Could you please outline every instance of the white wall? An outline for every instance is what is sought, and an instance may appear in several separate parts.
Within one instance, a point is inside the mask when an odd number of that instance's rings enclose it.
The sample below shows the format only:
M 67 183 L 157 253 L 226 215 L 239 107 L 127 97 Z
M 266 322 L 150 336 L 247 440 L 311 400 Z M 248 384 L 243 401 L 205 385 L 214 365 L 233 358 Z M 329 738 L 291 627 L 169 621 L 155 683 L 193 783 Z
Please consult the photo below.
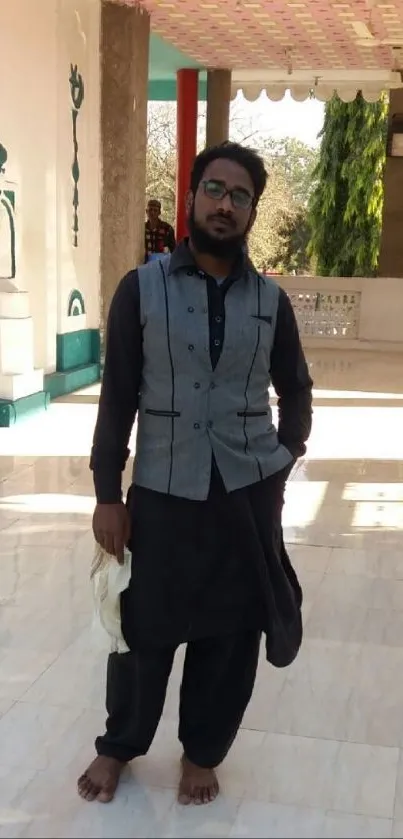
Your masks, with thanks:
M 31 313 L 34 319 L 34 345 L 35 365 L 49 371 L 56 368 L 56 333 L 68 331 L 75 319 L 67 319 L 67 305 L 71 289 L 78 288 L 84 296 L 87 313 L 87 326 L 99 327 L 99 209 L 100 205 L 99 74 L 99 36 L 100 0 L 13 0 L 2 5 L 0 35 L 0 75 L 2 91 L 0 99 L 0 141 L 8 151 L 6 178 L 17 183 L 17 288 L 29 291 Z M 73 159 L 72 106 L 69 81 L 71 64 L 77 64 L 85 84 L 85 96 L 77 121 L 80 168 L 79 195 L 79 240 L 77 249 L 72 245 L 73 201 L 73 183 L 71 169 Z

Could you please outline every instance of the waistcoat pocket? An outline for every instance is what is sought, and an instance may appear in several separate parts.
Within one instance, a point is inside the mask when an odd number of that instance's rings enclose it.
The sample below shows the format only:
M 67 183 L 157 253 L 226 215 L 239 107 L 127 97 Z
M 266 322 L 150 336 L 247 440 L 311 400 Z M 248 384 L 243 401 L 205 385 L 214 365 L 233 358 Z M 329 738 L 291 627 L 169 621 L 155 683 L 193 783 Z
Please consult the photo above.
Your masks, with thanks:
M 264 411 L 241 411 L 237 412 L 237 416 L 239 417 L 248 418 L 253 418 L 266 416 L 268 415 L 268 411 L 266 410 Z
M 175 411 L 153 410 L 155 409 L 146 409 L 144 413 L 150 415 L 154 416 L 158 416 L 172 418 L 180 417 L 181 416 L 181 412 Z

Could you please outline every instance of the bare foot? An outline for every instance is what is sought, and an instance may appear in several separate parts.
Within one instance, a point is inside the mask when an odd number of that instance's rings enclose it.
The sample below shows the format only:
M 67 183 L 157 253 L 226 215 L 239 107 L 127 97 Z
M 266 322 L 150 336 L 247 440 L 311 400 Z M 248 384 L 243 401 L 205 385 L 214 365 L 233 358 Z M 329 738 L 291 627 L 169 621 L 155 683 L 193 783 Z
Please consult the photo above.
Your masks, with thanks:
M 87 801 L 92 801 L 97 800 L 103 803 L 109 803 L 114 797 L 119 782 L 120 776 L 125 764 L 113 758 L 102 756 L 97 756 L 83 775 L 78 779 L 78 792 L 81 797 Z
M 206 769 L 196 766 L 183 755 L 182 762 L 182 775 L 179 787 L 178 800 L 181 805 L 188 805 L 192 803 L 198 805 L 207 804 L 213 802 L 219 794 L 219 786 L 216 774 L 213 769 Z

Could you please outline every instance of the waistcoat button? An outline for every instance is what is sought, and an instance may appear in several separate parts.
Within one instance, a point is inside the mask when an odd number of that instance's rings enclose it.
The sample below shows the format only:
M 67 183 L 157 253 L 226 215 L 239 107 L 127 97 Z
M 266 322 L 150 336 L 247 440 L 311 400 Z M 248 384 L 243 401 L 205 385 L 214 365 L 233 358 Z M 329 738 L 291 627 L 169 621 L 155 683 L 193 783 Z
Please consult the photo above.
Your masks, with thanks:
M 191 313 L 195 312 L 194 311 L 194 307 L 190 306 L 188 308 L 188 312 Z
M 195 382 L 194 384 L 194 388 L 197 389 L 199 389 L 201 385 L 200 384 L 199 382 Z
M 215 321 L 218 323 L 221 323 L 222 321 L 222 316 L 219 316 L 219 315 L 215 317 Z
M 188 350 L 192 352 L 193 350 L 194 352 L 194 346 L 195 345 L 191 344 L 188 346 Z
M 221 343 L 222 342 L 218 339 L 215 339 L 214 342 L 214 346 L 219 347 Z
M 194 429 L 199 430 L 200 428 L 200 424 L 198 423 L 194 423 Z

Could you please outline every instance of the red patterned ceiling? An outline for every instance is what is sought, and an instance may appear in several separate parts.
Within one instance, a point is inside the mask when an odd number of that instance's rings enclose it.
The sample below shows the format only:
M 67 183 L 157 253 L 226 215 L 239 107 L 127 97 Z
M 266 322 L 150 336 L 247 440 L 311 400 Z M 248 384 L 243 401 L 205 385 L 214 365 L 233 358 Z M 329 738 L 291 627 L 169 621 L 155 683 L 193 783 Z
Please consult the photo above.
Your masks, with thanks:
M 240 0 L 131 0 L 147 9 L 151 14 L 153 30 L 180 50 L 204 66 L 254 70 L 264 67 L 267 71 L 282 68 L 286 71 L 320 70 L 324 68 L 336 70 L 391 70 L 403 63 L 403 0 L 385 0 L 378 2 L 371 0 L 348 0 L 337 2 L 329 0 Z M 401 53 L 391 48 L 401 42 Z M 369 28 L 369 32 L 362 28 L 363 23 Z M 388 45 L 379 43 L 385 40 L 390 41 Z

